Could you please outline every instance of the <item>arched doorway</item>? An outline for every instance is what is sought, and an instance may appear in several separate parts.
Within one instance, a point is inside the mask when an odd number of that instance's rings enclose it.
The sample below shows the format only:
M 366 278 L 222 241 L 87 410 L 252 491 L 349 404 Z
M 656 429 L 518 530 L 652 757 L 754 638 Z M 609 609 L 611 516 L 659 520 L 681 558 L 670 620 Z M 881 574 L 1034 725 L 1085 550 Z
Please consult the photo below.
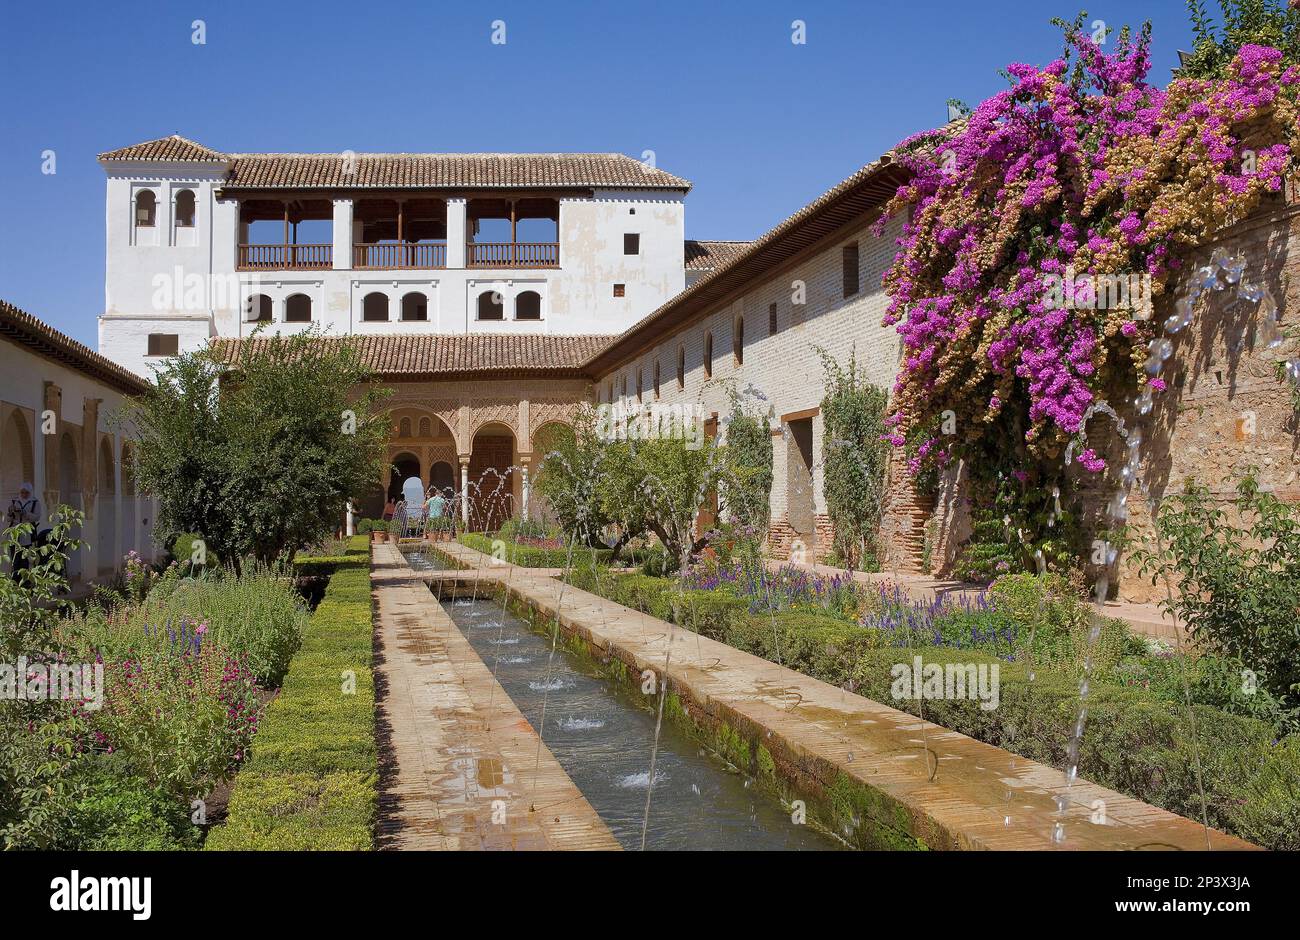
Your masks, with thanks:
M 121 477 L 121 537 L 118 554 L 124 556 L 133 549 L 140 551 L 137 536 L 136 496 L 133 461 L 135 457 L 129 443 L 123 443 L 121 451 L 120 471 Z
M 532 453 L 530 468 L 530 491 L 528 503 L 528 512 L 531 517 L 553 523 L 558 521 L 550 505 L 538 490 L 536 483 L 545 470 L 545 465 L 548 457 L 566 438 L 571 440 L 573 436 L 573 428 L 564 422 L 552 420 L 547 422 L 533 432 Z
M 75 441 L 71 433 L 66 432 L 60 437 L 58 466 L 59 486 L 59 503 L 78 510 L 83 509 L 79 473 L 79 463 Z M 82 574 L 82 550 L 70 552 L 67 563 L 67 575 L 70 582 L 80 578 Z M 73 531 L 68 534 L 74 538 L 81 538 L 81 531 Z M 52 514 L 56 507 L 47 507 L 47 511 Z
M 359 499 L 354 501 L 354 514 L 357 519 L 378 519 L 382 518 L 385 502 L 385 488 L 377 483 L 366 491 Z
M 99 575 L 110 573 L 117 567 L 117 530 L 116 479 L 114 454 L 111 441 L 106 438 L 101 441 L 99 450 L 98 489 L 96 500 L 97 532 L 96 557 Z
M 390 477 L 387 494 L 389 499 L 395 502 L 402 499 L 402 485 L 405 480 L 411 477 L 421 478 L 420 472 L 421 466 L 419 458 L 408 452 L 401 452 L 394 457 L 391 462 L 393 467 Z
M 3 505 L 8 506 L 9 500 L 17 497 L 19 488 L 25 482 L 35 484 L 33 477 L 32 435 L 24 415 L 15 409 L 4 423 L 3 430 L 0 434 L 0 495 L 3 499 Z M 32 494 L 40 499 L 41 493 Z
M 454 498 L 457 487 L 454 468 L 448 461 L 438 461 L 432 464 L 430 475 L 430 484 L 442 495 L 449 500 Z
M 483 426 L 474 436 L 469 467 L 469 530 L 474 531 L 494 532 L 515 513 L 515 480 L 514 465 L 516 461 L 514 434 L 508 426 L 493 423 Z

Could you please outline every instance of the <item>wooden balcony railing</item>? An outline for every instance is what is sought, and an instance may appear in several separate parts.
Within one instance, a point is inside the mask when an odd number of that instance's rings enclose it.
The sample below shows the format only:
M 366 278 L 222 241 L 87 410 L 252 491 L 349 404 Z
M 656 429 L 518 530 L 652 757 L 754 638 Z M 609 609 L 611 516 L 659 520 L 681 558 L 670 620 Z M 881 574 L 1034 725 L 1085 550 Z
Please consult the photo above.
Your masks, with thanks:
M 240 244 L 239 249 L 238 267 L 243 270 L 294 269 L 328 269 L 332 267 L 332 244 Z
M 511 243 L 468 243 L 466 247 L 466 262 L 468 267 L 501 267 L 532 268 L 559 267 L 559 243 L 533 243 L 513 242 Z
M 408 268 L 425 269 L 446 268 L 446 247 L 445 243 L 396 243 L 392 244 L 354 244 L 354 268 Z

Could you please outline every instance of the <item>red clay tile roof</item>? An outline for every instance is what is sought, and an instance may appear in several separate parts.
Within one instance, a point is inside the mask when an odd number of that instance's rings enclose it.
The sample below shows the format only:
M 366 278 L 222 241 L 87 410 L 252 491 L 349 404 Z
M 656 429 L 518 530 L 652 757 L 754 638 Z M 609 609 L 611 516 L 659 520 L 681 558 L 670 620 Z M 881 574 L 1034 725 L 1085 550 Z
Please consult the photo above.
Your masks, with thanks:
M 419 188 L 426 189 L 595 188 L 690 190 L 690 182 L 621 153 L 357 153 L 353 154 L 257 153 L 221 153 L 175 135 L 103 153 L 99 159 L 106 162 L 133 161 L 230 162 L 232 166 L 224 188 L 231 190 L 276 189 Z
M 346 338 L 356 344 L 365 362 L 384 378 L 440 377 L 489 373 L 526 373 L 553 376 L 583 376 L 582 364 L 615 337 L 591 335 L 495 334 L 443 335 L 387 335 L 326 336 L 324 342 L 338 342 Z M 259 337 L 250 339 L 214 338 L 213 346 L 224 352 L 226 361 L 233 361 L 241 343 L 264 344 L 268 339 Z
M 250 189 L 357 188 L 474 188 L 481 189 L 543 187 L 690 189 L 690 182 L 659 169 L 644 167 L 642 163 L 624 154 L 553 153 L 549 154 L 356 154 L 350 168 L 340 154 L 236 154 L 226 190 Z
M 27 347 L 37 354 L 103 382 L 118 391 L 131 395 L 143 393 L 151 383 L 55 329 L 37 318 L 6 301 L 0 300 L 0 336 Z
M 729 263 L 737 257 L 753 243 L 749 241 L 737 241 L 719 240 L 707 241 L 685 240 L 685 266 L 687 270 L 698 271 L 709 271 Z
M 103 161 L 180 162 L 202 162 L 221 163 L 227 160 L 226 155 L 212 150 L 179 135 L 170 136 L 137 144 L 100 154 L 99 159 Z

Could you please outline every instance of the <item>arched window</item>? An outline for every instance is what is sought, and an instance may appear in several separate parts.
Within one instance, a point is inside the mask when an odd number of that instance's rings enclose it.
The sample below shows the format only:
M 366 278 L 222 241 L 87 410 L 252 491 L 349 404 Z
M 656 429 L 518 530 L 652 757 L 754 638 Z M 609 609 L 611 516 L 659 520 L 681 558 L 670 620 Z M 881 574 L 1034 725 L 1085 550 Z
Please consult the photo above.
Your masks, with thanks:
M 477 316 L 478 320 L 499 321 L 504 319 L 504 308 L 502 295 L 496 291 L 485 291 L 478 296 L 477 303 Z
M 195 214 L 196 208 L 195 195 L 192 190 L 182 190 L 176 195 L 175 206 L 175 223 L 177 227 L 193 227 L 195 223 Z
M 311 322 L 312 316 L 312 302 L 310 296 L 303 294 L 294 294 L 287 298 L 286 302 L 285 317 L 285 322 Z
M 704 374 L 707 379 L 712 377 L 713 371 L 713 337 L 711 332 L 705 334 L 704 343 L 704 356 L 703 360 Z
M 372 292 L 363 298 L 362 320 L 369 322 L 380 322 L 389 320 L 389 298 L 381 292 Z
M 101 440 L 99 451 L 99 493 L 101 497 L 114 495 L 116 490 L 114 459 L 114 453 L 112 445 L 108 437 Z
M 534 291 L 524 291 L 517 296 L 515 302 L 515 320 L 538 320 L 542 319 L 541 308 L 541 299 L 540 294 Z
M 421 417 L 419 424 L 419 436 L 422 438 L 432 437 L 432 427 L 430 419 L 427 417 Z
M 401 438 L 411 438 L 411 421 L 409 417 L 402 417 L 399 422 L 399 427 L 398 436 Z
M 735 365 L 739 366 L 743 365 L 744 353 L 744 322 L 743 317 L 737 317 L 734 322 L 732 338 L 733 344 L 733 356 Z
M 154 227 L 156 217 L 156 195 L 150 190 L 142 190 L 137 193 L 136 200 L 136 212 L 135 223 L 137 227 Z
M 402 296 L 401 307 L 401 320 L 406 321 L 427 321 L 428 317 L 427 308 L 427 297 L 421 292 L 412 292 Z
M 685 345 L 679 347 L 677 363 L 677 382 L 679 391 L 684 389 L 685 369 Z
M 273 318 L 272 314 L 273 306 L 271 298 L 263 294 L 253 294 L 248 297 L 245 308 L 246 320 L 250 322 L 271 322 Z

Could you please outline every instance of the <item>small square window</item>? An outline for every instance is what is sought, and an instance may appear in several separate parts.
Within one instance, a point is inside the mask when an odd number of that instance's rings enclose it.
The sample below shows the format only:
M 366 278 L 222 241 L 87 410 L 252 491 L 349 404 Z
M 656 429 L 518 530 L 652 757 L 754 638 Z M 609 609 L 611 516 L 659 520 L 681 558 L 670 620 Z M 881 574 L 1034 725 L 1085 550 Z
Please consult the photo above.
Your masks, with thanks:
M 631 233 L 625 233 L 624 238 L 624 255 L 639 255 L 639 234 Z
M 620 298 L 625 296 L 625 285 L 621 283 L 615 283 L 613 286 L 613 297 Z
M 174 356 L 178 354 L 178 334 L 148 334 L 148 356 Z

